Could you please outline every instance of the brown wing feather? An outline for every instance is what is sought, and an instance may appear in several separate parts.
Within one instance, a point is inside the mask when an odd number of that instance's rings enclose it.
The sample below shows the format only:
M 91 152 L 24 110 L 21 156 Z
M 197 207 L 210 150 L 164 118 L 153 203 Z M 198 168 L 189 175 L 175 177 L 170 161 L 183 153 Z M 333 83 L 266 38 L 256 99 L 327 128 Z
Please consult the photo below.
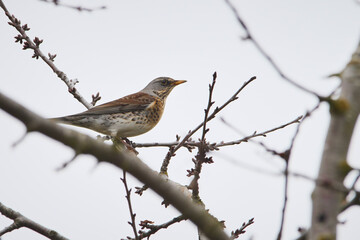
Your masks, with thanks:
M 135 93 L 121 98 L 110 102 L 99 105 L 79 114 L 71 115 L 74 116 L 78 116 L 106 114 L 120 113 L 124 113 L 129 112 L 142 110 L 146 108 L 153 102 L 156 100 L 156 97 L 150 95 L 145 93 Z

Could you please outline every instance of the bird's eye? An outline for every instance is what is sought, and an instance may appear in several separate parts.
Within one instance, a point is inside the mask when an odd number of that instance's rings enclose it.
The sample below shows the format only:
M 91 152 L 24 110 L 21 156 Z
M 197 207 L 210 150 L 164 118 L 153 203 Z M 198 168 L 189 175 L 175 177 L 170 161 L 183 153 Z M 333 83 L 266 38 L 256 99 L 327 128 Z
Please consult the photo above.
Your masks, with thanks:
M 162 87 L 163 86 L 167 86 L 169 83 L 170 82 L 166 79 L 163 79 L 161 82 Z

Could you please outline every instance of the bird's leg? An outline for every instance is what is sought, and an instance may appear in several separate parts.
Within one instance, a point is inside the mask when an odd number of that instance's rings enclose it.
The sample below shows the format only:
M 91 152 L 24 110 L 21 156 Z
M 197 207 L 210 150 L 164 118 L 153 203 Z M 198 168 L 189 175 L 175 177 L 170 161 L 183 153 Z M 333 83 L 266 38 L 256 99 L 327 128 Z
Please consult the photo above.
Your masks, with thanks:
M 131 142 L 128 138 L 124 137 L 125 138 L 122 138 L 124 144 L 129 151 L 133 151 L 135 154 L 136 155 L 140 154 L 139 153 L 133 146 L 132 141 Z
M 116 137 L 112 137 L 112 140 L 114 144 L 115 148 L 116 148 L 120 151 L 124 150 L 125 149 L 130 150 L 128 151 L 135 153 L 133 154 L 138 155 L 138 151 L 136 151 L 134 147 L 132 145 L 131 141 L 129 139 L 125 138 Z

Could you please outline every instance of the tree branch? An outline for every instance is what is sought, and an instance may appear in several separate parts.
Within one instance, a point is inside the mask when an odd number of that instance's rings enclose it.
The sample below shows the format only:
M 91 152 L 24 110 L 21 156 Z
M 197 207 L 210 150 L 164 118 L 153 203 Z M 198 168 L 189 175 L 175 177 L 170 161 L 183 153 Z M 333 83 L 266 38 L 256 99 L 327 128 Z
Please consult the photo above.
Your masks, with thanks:
M 235 230 L 231 232 L 231 237 L 229 238 L 234 239 L 235 239 L 239 237 L 240 235 L 245 233 L 246 232 L 245 230 L 246 228 L 254 223 L 254 218 L 250 218 L 252 219 L 249 219 L 247 223 L 244 222 L 240 228 Z
M 342 88 L 339 98 L 335 100 L 329 101 L 331 118 L 321 161 L 318 178 L 326 182 L 331 182 L 332 184 L 343 185 L 344 180 L 351 168 L 348 164 L 346 159 L 351 139 L 360 110 L 360 42 L 350 61 L 340 75 L 342 82 Z M 312 221 L 308 239 L 311 240 L 326 238 L 336 239 L 336 230 L 338 222 L 338 218 L 344 198 L 344 194 L 340 192 L 330 190 L 316 185 L 312 197 L 313 204 L 312 215 Z
M 13 230 L 18 229 L 22 227 L 26 227 L 50 239 L 55 240 L 69 240 L 55 231 L 47 228 L 35 222 L 10 208 L 7 207 L 0 202 L 0 212 L 5 216 L 13 220 L 15 222 L 9 226 L 1 231 L 0 232 L 0 237 L 9 232 Z
M 80 12 L 84 11 L 87 12 L 91 12 L 99 10 L 103 10 L 106 9 L 106 6 L 102 6 L 94 8 L 83 7 L 81 6 L 76 6 L 60 2 L 60 0 L 40 0 L 40 1 L 48 3 L 52 3 L 56 6 L 60 6 L 76 10 Z
M 29 132 L 33 131 L 37 131 L 74 149 L 76 153 L 83 154 L 90 154 L 97 158 L 98 162 L 106 162 L 111 164 L 128 172 L 152 189 L 181 212 L 184 216 L 192 221 L 211 239 L 224 240 L 230 239 L 224 232 L 219 222 L 213 217 L 202 207 L 196 204 L 183 193 L 179 191 L 178 187 L 173 183 L 164 179 L 146 165 L 137 157 L 127 151 L 119 152 L 111 146 L 98 141 L 86 135 L 57 125 L 37 115 L 4 95 L 0 92 L 0 108 L 23 122 Z
M 131 201 L 131 189 L 128 188 L 126 176 L 126 171 L 123 170 L 123 178 L 121 178 L 122 183 L 123 182 L 125 188 L 126 194 L 125 198 L 126 197 L 128 204 L 129 211 L 131 220 L 131 222 L 128 222 L 131 226 L 133 230 L 134 234 L 135 240 L 139 240 L 139 237 L 137 233 L 135 217 L 136 217 L 136 214 L 134 213 L 133 212 Z
M 55 65 L 53 61 L 56 56 L 49 53 L 48 57 L 43 54 L 39 47 L 43 40 L 40 40 L 37 36 L 32 41 L 25 31 L 31 30 L 26 24 L 21 27 L 21 21 L 19 20 L 13 15 L 8 11 L 2 0 L 0 0 L 0 7 L 4 10 L 5 14 L 10 20 L 9 24 L 15 28 L 20 34 L 16 38 L 16 42 L 22 44 L 23 40 L 24 42 L 23 50 L 29 49 L 33 49 L 34 53 L 33 58 L 37 59 L 40 57 L 53 71 L 63 82 L 67 85 L 69 93 L 81 103 L 88 109 L 94 106 L 87 102 L 85 98 L 81 96 L 81 95 L 75 87 L 75 84 L 79 82 L 76 80 L 69 79 L 64 72 L 60 71 Z
M 206 158 L 206 154 L 209 150 L 208 145 L 205 138 L 206 134 L 209 130 L 208 128 L 207 130 L 206 124 L 208 121 L 209 112 L 211 108 L 211 107 L 214 103 L 212 100 L 213 91 L 215 86 L 217 76 L 215 71 L 213 75 L 213 80 L 212 84 L 209 84 L 209 94 L 207 107 L 204 111 L 203 129 L 202 134 L 198 148 L 198 152 L 193 160 L 193 161 L 195 165 L 194 169 L 188 170 L 188 174 L 189 178 L 192 174 L 194 177 L 190 184 L 190 189 L 192 189 L 192 197 L 198 202 L 200 201 L 199 190 L 199 185 L 198 180 L 199 182 L 200 175 L 202 168 L 202 164 L 206 162 L 212 162 L 211 156 L 210 158 Z
M 167 174 L 167 169 L 170 162 L 171 157 L 175 154 L 175 152 L 185 144 L 195 132 L 196 132 L 203 126 L 204 122 L 201 122 L 197 127 L 190 131 L 189 132 L 174 148 L 169 150 L 169 152 L 163 162 L 160 172 L 164 174 Z M 256 79 L 255 75 L 254 77 L 252 77 L 241 86 L 234 94 L 231 98 L 222 105 L 220 107 L 216 107 L 214 111 L 210 114 L 207 121 L 209 121 L 215 118 L 216 114 L 220 112 L 223 109 L 229 104 L 239 98 L 236 96 L 250 83 Z
M 154 225 L 152 224 L 153 222 L 146 220 L 141 222 L 140 227 L 141 225 L 142 229 L 147 228 L 145 229 L 150 229 L 150 230 L 146 232 L 142 232 L 141 230 L 138 232 L 141 232 L 139 238 L 140 239 L 148 238 L 152 235 L 156 233 L 158 231 L 162 229 L 165 229 L 170 226 L 176 223 L 178 223 L 186 219 L 183 215 L 179 215 L 181 216 L 176 217 L 169 221 L 159 225 Z M 134 240 L 136 239 L 131 239 Z
M 292 124 L 297 123 L 301 120 L 303 116 L 300 116 L 295 119 L 289 122 L 279 126 L 272 129 L 268 130 L 258 133 L 256 131 L 251 135 L 250 135 L 238 140 L 226 142 L 221 142 L 214 145 L 215 148 L 219 148 L 220 147 L 234 145 L 239 144 L 243 142 L 246 142 L 253 138 L 261 136 L 266 138 L 266 134 L 270 133 L 275 131 L 286 127 Z M 237 129 L 224 120 L 223 121 L 224 123 L 229 126 L 233 129 Z
M 235 7 L 230 1 L 231 0 L 224 0 L 226 4 L 227 4 L 234 14 L 237 20 L 246 33 L 246 36 L 242 39 L 246 40 L 250 40 L 253 43 L 256 48 L 260 53 L 270 64 L 281 77 L 289 83 L 300 89 L 317 97 L 322 100 L 322 97 L 318 94 L 315 92 L 311 90 L 306 88 L 295 81 L 286 75 L 270 56 L 253 36 L 250 31 L 248 27 L 240 16 L 240 15 Z

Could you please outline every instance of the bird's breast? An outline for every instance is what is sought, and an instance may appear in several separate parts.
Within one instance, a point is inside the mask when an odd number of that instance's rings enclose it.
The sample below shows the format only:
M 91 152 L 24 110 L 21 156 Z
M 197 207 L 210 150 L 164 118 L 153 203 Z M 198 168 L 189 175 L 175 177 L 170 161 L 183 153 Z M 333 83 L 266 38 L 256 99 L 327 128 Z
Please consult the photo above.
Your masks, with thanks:
M 159 121 L 163 113 L 164 109 L 164 101 L 160 100 L 161 99 L 157 99 L 149 105 L 146 109 L 146 118 L 149 123 L 152 124 L 156 125 Z

